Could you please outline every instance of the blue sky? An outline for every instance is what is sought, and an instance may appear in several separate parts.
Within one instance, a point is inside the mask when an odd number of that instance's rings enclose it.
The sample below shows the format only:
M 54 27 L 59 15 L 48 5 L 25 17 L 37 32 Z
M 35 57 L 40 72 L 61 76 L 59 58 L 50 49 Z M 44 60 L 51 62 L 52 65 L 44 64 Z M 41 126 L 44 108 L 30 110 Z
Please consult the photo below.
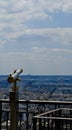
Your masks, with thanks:
M 72 0 L 0 0 L 0 74 L 8 74 L 14 70 L 19 68 L 23 68 L 24 70 L 23 74 L 44 75 L 72 75 Z

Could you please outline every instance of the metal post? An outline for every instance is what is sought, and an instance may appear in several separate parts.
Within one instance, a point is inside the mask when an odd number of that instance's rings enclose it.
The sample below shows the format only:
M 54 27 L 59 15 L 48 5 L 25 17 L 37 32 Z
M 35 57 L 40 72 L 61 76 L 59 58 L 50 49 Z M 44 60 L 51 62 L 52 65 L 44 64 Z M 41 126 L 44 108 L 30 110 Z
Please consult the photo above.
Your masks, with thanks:
M 1 126 L 2 114 L 2 101 L 0 104 L 0 130 L 1 130 Z
M 18 102 L 17 104 L 18 98 L 18 92 L 12 91 L 10 93 L 10 111 L 11 111 L 10 115 L 11 113 L 10 118 L 10 130 L 18 130 Z
M 7 79 L 9 83 L 13 83 L 13 86 L 11 91 L 10 92 L 10 113 L 11 111 L 10 116 L 10 130 L 18 130 L 18 102 L 17 101 L 19 100 L 19 96 L 18 91 L 16 84 L 17 81 L 20 81 L 19 76 L 21 72 L 22 74 L 23 70 L 24 69 L 18 69 L 20 70 L 15 70 L 13 73 L 8 76 L 8 79 Z
M 36 127 L 37 119 L 33 117 L 33 130 L 34 130 L 38 129 Z
M 29 117 L 28 108 L 28 102 L 25 104 L 27 105 L 26 108 L 26 130 L 28 130 L 28 115 Z

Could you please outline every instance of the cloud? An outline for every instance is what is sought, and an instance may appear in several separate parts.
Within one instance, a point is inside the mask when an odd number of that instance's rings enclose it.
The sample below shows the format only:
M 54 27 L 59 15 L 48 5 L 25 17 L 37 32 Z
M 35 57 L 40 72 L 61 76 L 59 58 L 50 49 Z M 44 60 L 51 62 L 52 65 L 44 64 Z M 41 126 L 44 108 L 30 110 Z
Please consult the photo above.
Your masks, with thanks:
M 34 0 L 6 0 L 8 1 L 3 0 L 3 1 L 1 0 L 0 3 L 0 13 L 1 11 L 0 16 L 0 36 L 4 38 L 5 41 L 7 38 L 7 41 L 11 39 L 11 40 L 15 39 L 20 36 L 26 34 L 27 36 L 29 32 L 30 33 L 32 34 L 33 31 L 33 35 L 37 33 L 39 36 L 38 31 L 39 31 L 41 36 L 41 30 L 43 34 L 45 37 L 45 34 L 50 36 L 50 35 L 52 36 L 51 28 L 50 30 L 46 29 L 47 30 L 40 29 L 42 30 L 36 29 L 38 30 L 34 29 L 32 31 L 29 26 L 30 20 L 34 20 L 33 24 L 34 23 L 39 20 L 41 20 L 43 23 L 43 20 L 47 20 L 50 21 L 52 17 L 50 12 L 56 11 L 66 11 L 66 12 L 70 10 L 72 3 L 70 0 L 69 1 L 65 0 L 58 0 L 52 1 L 54 0 L 49 1 L 45 0 L 36 0 L 38 1 Z M 52 40 L 56 40 L 57 37 L 54 36 L 55 39 Z M 49 11 L 47 14 L 46 11 L 47 10 Z M 46 33 L 49 32 L 48 34 Z M 57 35 L 58 36 L 59 32 Z M 35 26 L 34 28 L 36 28 Z M 56 30 L 58 30 L 57 28 Z M 55 33 L 55 30 L 54 31 Z M 63 42 L 63 39 L 62 40 Z
M 31 51 L 27 52 L 28 51 L 22 52 L 15 52 L 11 51 L 13 52 L 4 53 L 0 53 L 0 57 L 1 61 L 0 68 L 4 71 L 1 73 L 5 73 L 7 74 L 14 70 L 15 69 L 20 68 L 20 67 L 24 69 L 24 74 L 30 73 L 31 74 L 64 74 L 69 73 L 70 75 L 71 71 L 70 68 L 72 67 L 70 67 L 72 64 L 72 50 L 61 48 L 63 49 L 55 48 L 50 48 L 33 47 Z M 5 69 L 6 67 L 6 71 Z
M 53 12 L 61 11 L 62 13 L 62 11 L 65 12 L 71 12 L 72 14 L 72 1 L 70 0 L 49 0 L 51 1 L 47 0 L 40 0 L 40 3 L 43 9 L 47 9 L 48 11 Z
M 51 12 L 58 11 L 63 11 L 68 12 L 66 11 L 70 12 L 71 11 L 72 13 L 72 1 L 70 0 L 69 1 L 65 0 L 56 0 L 52 1 L 54 0 L 48 1 L 50 0 L 46 1 L 48 0 L 40 0 L 40 1 L 38 0 L 37 2 L 34 0 L 9 0 L 11 1 L 7 0 L 9 1 L 2 0 L 4 1 L 0 1 L 0 8 L 1 6 L 0 10 L 1 14 L 0 13 L 0 18 L 2 22 L 4 21 L 6 22 L 7 20 L 7 22 L 15 24 L 15 23 L 19 24 L 17 23 L 25 23 L 25 22 L 30 20 L 30 19 L 34 20 L 32 19 L 49 19 L 50 21 L 51 17 L 51 14 L 48 13 L 48 15 L 45 10 L 47 10 Z
M 16 29 L 11 32 L 10 33 L 10 29 L 8 33 L 7 30 L 5 33 L 5 31 L 0 33 L 0 36 L 2 40 L 1 44 L 3 41 L 6 44 L 5 47 L 7 50 L 8 46 L 10 47 L 11 45 L 13 49 L 15 45 L 16 46 L 17 46 L 18 51 L 20 50 L 18 49 L 19 47 L 22 51 L 24 47 L 25 49 L 26 47 L 26 45 L 28 49 L 34 47 L 40 47 L 55 48 L 64 48 L 68 49 L 66 48 L 70 49 L 68 48 L 72 49 L 72 28 L 55 28 L 39 29 L 31 29 L 26 28 L 22 29 L 19 30 L 18 28 L 16 31 Z
M 69 1 L 65 1 L 62 8 L 64 12 L 72 13 L 72 1 L 70 0 Z
M 67 45 L 72 44 L 72 37 L 71 39 L 72 35 L 72 28 L 53 28 L 55 29 L 52 28 L 48 29 L 50 28 L 46 29 L 27 29 L 23 31 L 16 32 L 13 34 L 12 35 L 13 38 L 16 38 L 16 41 L 18 38 L 18 40 L 22 38 L 23 37 L 25 38 L 22 40 L 28 41 L 33 43 L 33 42 L 37 44 L 38 41 L 38 45 L 40 42 L 41 46 L 43 43 L 44 45 L 48 44 L 49 46 L 49 42 L 53 44 L 58 44 Z M 8 37 L 11 37 L 11 35 L 8 35 Z
M 62 25 L 62 28 L 60 28 L 59 23 L 64 21 L 59 21 L 57 18 L 58 14 L 64 14 L 59 16 L 61 16 L 61 17 L 69 13 L 71 16 L 72 10 L 72 1 L 70 0 L 6 0 L 1 0 L 0 3 L 0 51 L 0 58 L 1 64 L 0 68 L 5 71 L 10 69 L 14 69 L 17 67 L 21 67 L 19 66 L 25 67 L 25 71 L 28 72 L 33 73 L 37 72 L 42 73 L 47 73 L 47 71 L 50 73 L 55 73 L 55 72 L 57 68 L 57 72 L 62 72 L 63 71 L 64 67 L 63 67 L 62 71 L 61 70 L 62 65 L 66 66 L 65 71 L 67 74 L 67 66 L 71 69 L 70 65 L 72 65 L 72 60 L 71 62 L 72 56 L 72 28 L 67 28 L 66 25 L 64 29 L 64 25 L 65 21 Z M 54 26 L 54 25 L 57 21 L 58 20 L 58 25 Z M 67 20 L 67 25 L 69 25 L 69 23 Z M 56 66 L 55 69 L 52 67 Z M 69 73 L 70 71 L 70 70 L 69 68 Z M 7 68 L 6 70 L 4 69 Z
M 53 48 L 39 47 L 33 47 L 31 51 L 17 52 L 14 51 L 6 53 L 0 53 L 0 55 L 1 62 L 5 62 L 6 59 L 7 63 L 9 60 L 10 64 L 17 63 L 18 64 L 22 62 L 23 60 L 23 64 L 26 62 L 35 62 L 36 63 L 37 61 L 37 64 L 41 62 L 44 63 L 42 62 L 46 63 L 46 61 L 49 61 L 54 58 L 55 59 L 59 59 L 57 58 L 62 59 L 60 58 L 65 59 L 68 57 L 71 59 L 72 54 L 72 50 L 71 49 L 59 48 Z M 1 59 L 2 56 L 4 58 Z

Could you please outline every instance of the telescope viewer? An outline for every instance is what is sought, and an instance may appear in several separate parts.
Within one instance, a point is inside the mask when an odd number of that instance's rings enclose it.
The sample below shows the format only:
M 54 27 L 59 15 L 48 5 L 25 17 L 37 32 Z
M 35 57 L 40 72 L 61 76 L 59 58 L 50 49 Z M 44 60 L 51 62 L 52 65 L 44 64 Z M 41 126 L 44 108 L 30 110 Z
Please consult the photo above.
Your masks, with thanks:
M 10 113 L 11 111 L 10 116 L 10 130 L 18 130 L 19 126 L 18 128 L 18 117 L 19 119 L 18 111 L 19 107 L 17 102 L 19 99 L 19 95 L 18 88 L 16 84 L 16 83 L 19 79 L 19 75 L 23 72 L 23 69 L 17 69 L 19 70 L 15 70 L 12 74 L 9 75 L 7 80 L 8 80 L 9 83 L 13 83 L 12 90 L 10 92 Z
M 18 79 L 19 75 L 23 72 L 23 69 L 20 69 L 16 70 L 11 74 L 8 76 L 8 81 L 9 83 L 13 83 L 17 81 L 18 80 L 20 79 Z

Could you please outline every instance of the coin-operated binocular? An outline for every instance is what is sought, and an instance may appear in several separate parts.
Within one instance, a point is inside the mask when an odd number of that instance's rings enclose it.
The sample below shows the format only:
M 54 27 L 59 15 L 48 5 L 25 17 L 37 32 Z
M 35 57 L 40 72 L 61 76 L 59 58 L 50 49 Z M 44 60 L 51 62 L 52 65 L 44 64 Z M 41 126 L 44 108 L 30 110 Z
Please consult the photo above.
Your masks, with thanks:
M 8 79 L 7 79 L 9 83 L 13 83 L 14 84 L 13 89 L 15 92 L 17 90 L 16 81 L 20 81 L 19 76 L 23 71 L 23 69 L 17 69 L 19 70 L 14 70 L 14 72 L 8 76 Z
M 10 122 L 10 130 L 18 130 L 18 121 L 19 115 L 18 114 L 19 104 L 17 102 L 19 99 L 19 94 L 17 90 L 18 88 L 16 84 L 17 81 L 20 81 L 19 76 L 23 71 L 23 69 L 17 69 L 19 70 L 15 70 L 12 74 L 9 75 L 7 81 L 8 79 L 8 82 L 13 84 L 12 89 L 10 92 L 10 113 L 11 111 L 10 115 L 11 113 Z

